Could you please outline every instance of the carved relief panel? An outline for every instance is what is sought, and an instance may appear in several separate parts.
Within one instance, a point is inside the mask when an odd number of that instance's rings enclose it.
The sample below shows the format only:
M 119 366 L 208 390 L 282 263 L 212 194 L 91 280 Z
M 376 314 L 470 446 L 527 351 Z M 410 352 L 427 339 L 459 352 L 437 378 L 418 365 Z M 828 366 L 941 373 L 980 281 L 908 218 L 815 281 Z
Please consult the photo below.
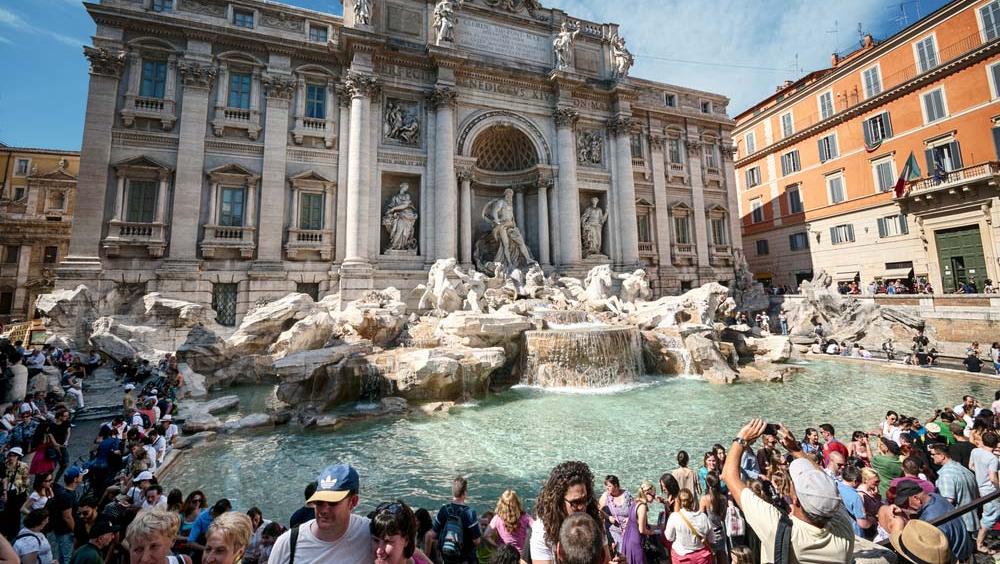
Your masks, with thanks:
M 411 146 L 418 146 L 420 142 L 422 125 L 420 104 L 416 101 L 396 98 L 386 96 L 384 105 L 383 122 L 383 137 L 385 141 Z
M 600 130 L 591 130 L 589 131 L 580 131 L 577 136 L 577 157 L 579 165 L 598 168 L 603 167 L 605 150 L 604 145 L 604 133 Z

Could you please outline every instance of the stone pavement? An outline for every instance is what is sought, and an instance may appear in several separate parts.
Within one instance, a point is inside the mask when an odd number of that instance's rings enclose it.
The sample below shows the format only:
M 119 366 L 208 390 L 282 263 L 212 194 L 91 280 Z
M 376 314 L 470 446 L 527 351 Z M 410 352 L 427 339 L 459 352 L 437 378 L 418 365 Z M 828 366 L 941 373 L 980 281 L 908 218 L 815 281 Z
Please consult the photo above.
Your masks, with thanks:
M 93 372 L 84 382 L 84 399 L 86 407 L 75 414 L 73 421 L 74 427 L 70 436 L 69 453 L 71 462 L 75 462 L 81 457 L 85 460 L 89 460 L 89 453 L 101 424 L 109 420 L 115 415 L 121 413 L 123 388 L 120 382 L 115 379 L 115 374 L 109 366 L 105 365 Z

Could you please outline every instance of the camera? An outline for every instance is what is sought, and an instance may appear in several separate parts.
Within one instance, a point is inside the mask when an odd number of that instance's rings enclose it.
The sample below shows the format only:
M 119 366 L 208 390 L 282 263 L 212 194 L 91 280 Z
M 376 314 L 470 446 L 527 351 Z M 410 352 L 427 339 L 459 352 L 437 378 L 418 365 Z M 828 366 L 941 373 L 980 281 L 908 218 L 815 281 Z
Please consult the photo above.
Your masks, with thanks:
M 762 434 L 767 435 L 777 436 L 779 428 L 779 425 L 774 423 L 767 423 Z

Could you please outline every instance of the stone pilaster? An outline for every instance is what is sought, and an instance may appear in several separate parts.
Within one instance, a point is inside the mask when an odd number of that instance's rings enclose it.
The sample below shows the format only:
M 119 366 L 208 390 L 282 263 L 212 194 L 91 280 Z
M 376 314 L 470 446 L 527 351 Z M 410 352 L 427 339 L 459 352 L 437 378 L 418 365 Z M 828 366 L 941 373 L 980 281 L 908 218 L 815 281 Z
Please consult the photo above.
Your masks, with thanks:
M 80 164 L 69 252 L 58 268 L 59 287 L 73 287 L 78 283 L 96 279 L 101 271 L 99 248 L 103 226 L 111 147 L 111 134 L 115 118 L 118 87 L 125 61 L 125 52 L 84 46 L 84 53 L 90 64 L 90 75 L 85 122 L 80 157 Z
M 346 248 L 347 199 L 345 193 L 348 175 L 348 157 L 351 97 L 349 91 L 342 85 L 338 85 L 337 89 L 338 113 L 338 130 L 337 145 L 338 163 L 336 201 L 336 227 L 335 238 L 336 242 L 335 261 L 340 263 L 345 258 Z
M 613 192 L 618 206 L 621 249 L 621 261 L 623 266 L 630 267 L 638 264 L 638 237 L 636 216 L 634 177 L 632 167 L 630 137 L 633 120 L 629 117 L 620 115 L 608 121 L 608 129 L 611 135 L 615 137 L 615 168 L 616 176 L 613 180 Z
M 290 100 L 295 89 L 295 83 L 290 76 L 268 74 L 263 77 L 266 101 L 266 116 L 264 130 L 264 149 L 261 179 L 261 205 L 259 211 L 257 257 L 259 261 L 281 261 L 281 254 L 285 216 L 286 154 Z
M 460 216 L 460 237 L 461 259 L 462 264 L 467 266 L 472 264 L 472 249 L 473 245 L 472 236 L 472 194 L 471 189 L 472 173 L 471 169 L 459 169 L 458 174 L 458 178 L 461 183 Z
M 727 223 L 730 234 L 730 245 L 733 250 L 742 249 L 742 238 L 740 224 L 740 219 L 738 197 L 735 179 L 734 159 L 736 148 L 731 145 L 726 144 L 720 146 L 720 150 L 723 167 L 724 181 L 724 185 L 726 189 L 728 214 Z
M 454 112 L 457 94 L 453 88 L 438 86 L 429 97 L 430 104 L 436 109 L 435 140 L 434 156 L 435 160 L 435 255 L 437 259 L 457 257 L 458 252 L 456 226 L 456 216 L 458 212 L 458 199 L 454 155 Z
M 663 149 L 666 139 L 661 135 L 654 134 L 650 136 L 652 173 L 653 179 L 653 189 L 655 212 L 655 221 L 652 227 L 655 231 L 658 262 L 662 271 L 664 267 L 672 264 L 671 253 L 671 245 L 669 219 L 669 205 L 666 189 L 666 175 Z
M 580 263 L 582 253 L 581 240 L 579 195 L 576 183 L 577 157 L 574 127 L 579 115 L 577 111 L 571 108 L 561 108 L 556 110 L 554 117 L 557 129 L 558 159 L 559 168 L 557 189 L 558 198 L 560 253 L 557 257 L 557 262 L 563 266 L 574 266 Z
M 690 132 L 685 146 L 689 157 L 688 167 L 692 191 L 692 207 L 694 219 L 694 236 L 698 259 L 699 275 L 701 277 L 703 269 L 711 269 L 708 241 L 708 233 L 705 203 L 703 170 L 701 165 L 702 151 L 702 143 Z
M 549 178 L 544 178 L 539 181 L 537 189 L 538 236 L 539 254 L 539 261 L 542 266 L 546 266 L 550 265 L 549 211 L 548 202 L 548 190 L 552 183 Z
M 348 144 L 347 206 L 345 258 L 344 264 L 368 265 L 369 260 L 367 256 L 369 246 L 367 239 L 368 215 L 370 189 L 368 169 L 371 165 L 371 152 L 366 133 L 365 123 L 372 97 L 379 87 L 377 79 L 373 76 L 359 73 L 351 73 L 344 83 L 351 98 L 350 121 Z
M 28 292 L 27 284 L 31 261 L 32 249 L 32 245 L 22 245 L 19 250 L 15 287 L 15 292 L 13 298 L 13 307 L 12 311 L 26 311 L 25 302 Z
M 205 174 L 204 165 L 205 126 L 208 116 L 209 96 L 216 74 L 216 69 L 210 65 L 194 61 L 184 61 L 178 65 L 183 83 L 182 106 L 180 120 L 176 178 L 170 225 L 169 258 L 173 261 L 196 261 L 198 240 L 203 181 Z M 214 223 L 217 218 L 208 218 L 208 223 Z

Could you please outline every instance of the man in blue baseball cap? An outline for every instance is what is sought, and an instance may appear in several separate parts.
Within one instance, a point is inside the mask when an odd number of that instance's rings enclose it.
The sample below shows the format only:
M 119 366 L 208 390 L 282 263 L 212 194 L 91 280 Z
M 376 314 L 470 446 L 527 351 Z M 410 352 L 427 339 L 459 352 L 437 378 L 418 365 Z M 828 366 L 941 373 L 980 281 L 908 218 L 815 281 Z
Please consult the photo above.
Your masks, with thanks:
M 269 559 L 269 564 L 303 564 L 337 562 L 365 564 L 374 562 L 368 518 L 352 513 L 358 504 L 360 483 L 358 473 L 349 465 L 340 464 L 330 466 L 323 470 L 317 479 L 317 490 L 306 502 L 315 509 L 315 518 L 287 531 L 276 540 Z

